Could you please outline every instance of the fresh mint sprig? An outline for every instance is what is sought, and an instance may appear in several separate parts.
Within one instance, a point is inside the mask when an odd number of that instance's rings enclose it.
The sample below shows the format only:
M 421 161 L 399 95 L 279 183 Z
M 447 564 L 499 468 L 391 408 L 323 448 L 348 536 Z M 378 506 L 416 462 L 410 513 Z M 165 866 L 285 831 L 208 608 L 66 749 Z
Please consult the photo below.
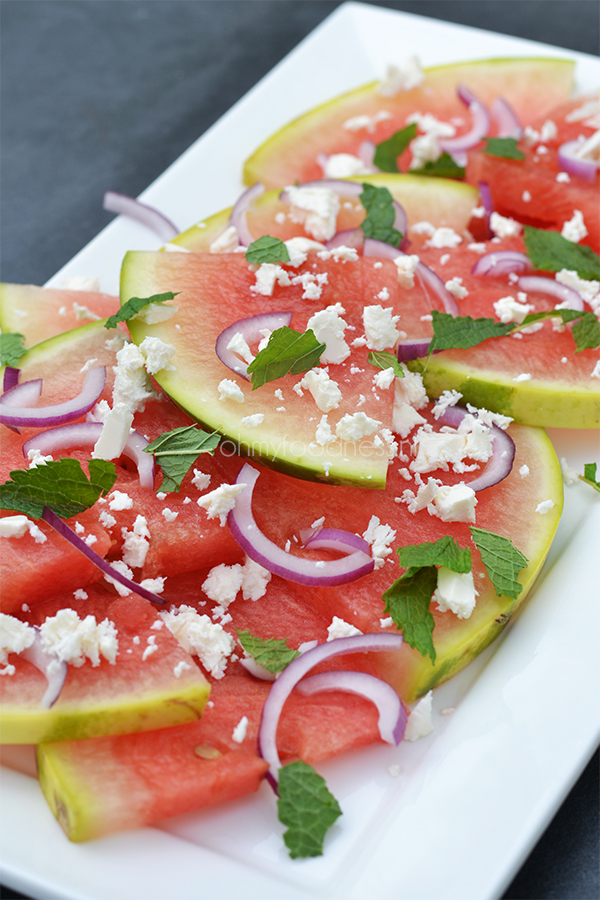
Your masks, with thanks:
M 11 333 L 7 332 L 0 335 L 0 366 L 7 366 L 16 367 L 20 359 L 27 351 L 24 345 L 24 336 L 19 333 Z
M 597 478 L 597 463 L 589 463 L 584 465 L 584 474 L 578 476 L 582 481 L 590 486 L 597 491 L 600 492 L 600 482 Z
M 525 155 L 522 151 L 518 149 L 516 139 L 508 137 L 509 138 L 484 138 L 486 145 L 483 149 L 484 153 L 497 157 L 515 160 L 525 160 Z
M 468 573 L 472 568 L 471 551 L 467 548 L 461 548 L 455 539 L 447 535 L 434 542 L 426 542 L 416 545 L 408 545 L 397 550 L 400 562 L 403 568 L 412 568 L 435 565 L 444 567 L 458 573 Z
M 600 280 L 600 257 L 588 247 L 568 240 L 559 233 L 554 231 L 548 231 L 524 225 L 524 240 L 527 253 L 535 269 L 545 271 L 557 272 L 563 269 L 576 271 L 579 277 L 589 280 Z
M 342 813 L 338 803 L 329 791 L 323 778 L 310 766 L 300 760 L 282 767 L 279 771 L 278 794 L 278 819 L 288 828 L 283 837 L 293 859 L 319 856 L 323 854 L 323 844 L 326 833 Z
M 300 655 L 298 651 L 288 646 L 285 640 L 271 638 L 262 639 L 252 634 L 249 630 L 238 631 L 238 639 L 244 650 L 262 667 L 273 674 L 283 671 L 292 661 Z
M 379 169 L 384 172 L 393 173 L 398 173 L 397 158 L 402 154 L 409 144 L 417 135 L 417 125 L 413 123 L 396 132 L 389 138 L 379 143 L 376 148 L 373 160 L 373 164 Z
M 363 190 L 359 198 L 367 214 L 361 225 L 365 238 L 370 238 L 387 243 L 398 249 L 403 236 L 398 230 L 394 228 L 395 212 L 392 195 L 387 188 L 375 186 L 367 183 L 362 183 Z
M 512 543 L 508 538 L 483 529 L 472 526 L 470 530 L 474 542 L 481 555 L 482 562 L 498 596 L 505 595 L 516 600 L 522 590 L 522 586 L 517 580 L 520 570 L 528 565 L 528 559 Z
M 94 458 L 88 462 L 89 480 L 77 459 L 65 458 L 48 462 L 30 469 L 11 471 L 9 480 L 0 485 L 0 509 L 10 510 L 22 513 L 33 518 L 41 518 L 45 506 L 61 518 L 69 518 L 82 512 L 94 505 L 100 496 L 111 490 L 116 479 L 116 472 L 114 463 Z
M 379 369 L 384 370 L 389 368 L 393 368 L 395 377 L 404 377 L 405 373 L 396 355 L 390 352 L 391 351 L 370 351 L 368 354 L 368 363 Z
M 145 298 L 132 297 L 123 304 L 119 312 L 109 317 L 105 323 L 104 327 L 108 329 L 116 328 L 119 322 L 128 321 L 136 315 L 145 307 L 154 303 L 162 303 L 174 299 L 179 292 L 166 292 Z
M 268 235 L 263 235 L 254 242 L 250 244 L 245 254 L 246 260 L 252 264 L 275 263 L 290 263 L 290 258 L 288 249 L 282 240 Z
M 435 663 L 436 655 L 432 636 L 435 623 L 430 610 L 430 602 L 437 585 L 437 569 L 435 565 L 411 567 L 385 591 L 382 597 L 385 605 L 385 610 L 403 634 L 404 640 L 424 656 L 429 655 L 433 664 Z
M 156 461 L 160 464 L 163 474 L 163 480 L 160 486 L 160 491 L 169 492 L 179 491 L 184 478 L 191 467 L 201 453 L 213 454 L 219 443 L 220 437 L 219 433 L 208 433 L 194 425 L 181 427 L 162 434 L 146 446 L 143 451 L 155 456 Z
M 267 346 L 263 350 L 259 351 L 254 359 L 248 366 L 247 370 L 251 377 L 252 386 L 253 390 L 288 374 L 302 374 L 317 365 L 323 352 L 326 348 L 326 344 L 318 341 L 311 328 L 302 334 L 284 325 L 271 333 Z
M 454 179 L 464 179 L 466 172 L 465 167 L 458 165 L 452 157 L 447 152 L 443 152 L 437 160 L 433 161 L 428 161 L 421 167 L 411 170 L 415 174 Z

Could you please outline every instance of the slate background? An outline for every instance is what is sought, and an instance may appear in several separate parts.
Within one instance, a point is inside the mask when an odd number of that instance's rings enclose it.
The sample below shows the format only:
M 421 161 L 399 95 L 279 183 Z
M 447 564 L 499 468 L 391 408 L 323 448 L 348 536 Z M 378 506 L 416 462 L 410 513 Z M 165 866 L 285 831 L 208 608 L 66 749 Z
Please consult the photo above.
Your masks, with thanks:
M 101 208 L 103 191 L 109 188 L 136 196 L 339 4 L 326 0 L 10 0 L 0 0 L 1 166 L 0 276 L 3 281 L 42 284 L 113 218 Z M 504 896 L 505 900 L 596 900 L 600 895 L 598 872 L 598 758 L 596 754 Z M 600 40 L 600 5 L 594 0 L 410 0 L 401 3 L 394 0 L 376 5 L 492 30 L 598 55 Z M 26 896 L 0 885 L 0 898 L 18 898 Z

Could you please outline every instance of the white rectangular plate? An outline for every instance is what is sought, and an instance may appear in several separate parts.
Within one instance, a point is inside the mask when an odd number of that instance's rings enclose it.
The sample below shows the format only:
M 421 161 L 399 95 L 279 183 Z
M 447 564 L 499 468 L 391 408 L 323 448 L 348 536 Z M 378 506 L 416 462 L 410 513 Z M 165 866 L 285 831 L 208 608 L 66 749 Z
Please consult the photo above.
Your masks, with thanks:
M 117 835 L 84 845 L 70 844 L 57 826 L 34 780 L 7 769 L 2 770 L 1 858 L 5 882 L 41 900 L 122 900 L 126 896 L 153 900 L 197 900 L 326 898 L 384 900 L 490 900 L 500 896 L 586 763 L 599 739 L 597 648 L 597 536 L 600 531 L 600 505 L 593 491 L 580 483 L 568 488 L 563 521 L 542 575 L 517 623 L 467 670 L 434 693 L 435 733 L 413 745 L 371 747 L 320 767 L 345 813 L 329 835 L 324 858 L 292 862 L 287 858 L 273 800 L 267 787 L 241 802 L 163 822 L 161 826 Z M 242 160 L 273 130 L 318 102 L 382 74 L 385 63 L 403 60 L 398 48 L 411 48 L 425 65 L 494 56 L 541 55 L 576 58 L 579 90 L 591 90 L 600 80 L 597 59 L 527 41 L 351 2 L 340 7 L 141 195 L 184 228 L 233 202 L 239 193 Z M 49 282 L 58 286 L 65 275 L 100 275 L 103 290 L 117 292 L 120 260 L 127 249 L 155 249 L 160 245 L 139 226 L 117 218 Z M 597 434 L 555 430 L 551 435 L 558 453 L 577 469 L 597 457 Z M 400 763 L 402 772 L 393 779 L 386 769 Z M 447 707 L 457 707 L 451 715 L 438 714 Z

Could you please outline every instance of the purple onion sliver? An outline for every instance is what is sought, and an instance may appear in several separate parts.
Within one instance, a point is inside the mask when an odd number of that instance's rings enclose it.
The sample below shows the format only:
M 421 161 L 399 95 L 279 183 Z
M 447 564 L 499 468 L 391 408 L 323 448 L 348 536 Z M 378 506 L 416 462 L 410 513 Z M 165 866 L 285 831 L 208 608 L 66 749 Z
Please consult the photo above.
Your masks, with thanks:
M 252 512 L 252 499 L 254 486 L 259 476 L 259 471 L 246 463 L 242 468 L 236 480 L 236 484 L 246 484 L 245 489 L 238 495 L 235 506 L 228 515 L 228 524 L 233 537 L 249 557 L 273 573 L 293 582 L 313 586 L 332 586 L 348 583 L 372 572 L 374 567 L 374 561 L 369 555 L 360 550 L 336 560 L 317 560 L 294 556 L 270 541 L 259 529 Z
M 456 318 L 460 313 L 458 305 L 454 296 L 449 292 L 441 278 L 430 268 L 420 261 L 415 271 L 427 295 L 427 287 L 431 288 L 442 303 L 445 312 Z M 428 297 L 432 309 L 434 308 L 430 298 Z
M 440 139 L 439 144 L 442 150 L 454 155 L 461 154 L 475 146 L 489 132 L 491 123 L 490 114 L 484 104 L 480 102 L 470 90 L 463 85 L 459 85 L 457 92 L 459 97 L 464 104 L 468 106 L 472 117 L 471 129 L 466 133 L 457 137 Z
M 465 484 L 476 492 L 497 484 L 509 475 L 513 466 L 516 449 L 514 442 L 508 434 L 496 425 L 492 425 L 490 430 L 492 438 L 492 455 L 480 475 Z M 439 419 L 442 424 L 457 428 L 468 413 L 467 409 L 459 404 L 447 409 Z
M 42 519 L 75 547 L 106 575 L 125 586 L 129 591 L 137 594 L 157 605 L 162 605 L 167 601 L 153 592 L 143 587 L 120 573 L 81 539 L 63 520 L 47 507 L 44 507 Z
M 429 346 L 431 342 L 431 338 L 424 338 L 422 339 L 409 339 L 401 341 L 397 345 L 397 357 L 399 362 L 408 362 L 416 359 L 425 358 L 428 354 Z M 432 351 L 436 353 L 441 351 Z
M 370 553 L 370 547 L 366 540 L 356 534 L 339 529 L 321 528 L 314 531 L 304 542 L 304 547 L 308 549 L 330 549 L 348 553 L 356 550 L 360 550 L 368 554 Z
M 490 221 L 491 215 L 494 211 L 494 204 L 490 188 L 488 183 L 484 181 L 478 181 L 478 188 L 482 205 L 485 211 L 485 215 L 484 217 L 486 229 L 486 239 L 490 239 L 493 235 L 490 225 Z
M 491 116 L 497 127 L 497 132 L 496 136 L 499 138 L 513 138 L 517 140 L 522 136 L 522 127 L 516 112 L 506 100 L 501 97 L 497 97 L 494 101 L 490 109 Z
M 154 208 L 143 203 L 135 198 L 113 191 L 108 191 L 104 193 L 103 206 L 105 210 L 131 218 L 154 232 L 163 242 L 168 243 L 180 233 L 177 227 L 163 214 Z
M 405 709 L 398 695 L 388 683 L 374 676 L 360 671 L 350 670 L 333 670 L 306 677 L 299 681 L 296 687 L 299 692 L 305 695 L 311 695 L 322 692 L 341 691 L 359 695 L 375 704 L 379 714 L 378 726 L 381 739 L 385 742 L 397 746 L 403 737 L 408 717 Z
M 370 140 L 364 140 L 360 145 L 357 152 L 357 156 L 359 157 L 366 167 L 371 168 L 375 171 L 374 162 L 374 157 L 376 150 L 376 144 Z
M 249 381 L 250 377 L 247 372 L 248 365 L 232 350 L 227 348 L 229 343 L 236 333 L 240 332 L 248 344 L 259 341 L 263 338 L 261 331 L 265 329 L 273 331 L 284 326 L 289 326 L 292 318 L 292 310 L 267 312 L 238 320 L 223 330 L 218 336 L 215 343 L 215 352 L 220 361 L 235 373 Z
M 256 661 L 253 657 L 239 659 L 240 665 L 250 674 L 259 680 L 266 681 L 275 681 L 276 675 L 265 668 L 258 663 Z
M 36 667 L 47 679 L 48 685 L 40 703 L 43 708 L 47 709 L 51 708 L 58 698 L 64 685 L 68 670 L 66 661 L 60 661 L 55 657 L 45 652 L 42 645 L 39 626 L 33 626 L 35 630 L 34 643 L 20 653 L 21 657 Z
M 598 166 L 595 160 L 579 158 L 576 154 L 583 142 L 579 139 L 564 142 L 558 149 L 558 161 L 561 169 L 571 175 L 589 182 L 593 184 L 598 170 Z
M 363 256 L 382 258 L 386 258 L 394 260 L 403 254 L 403 252 L 389 244 L 372 238 L 365 238 L 363 248 Z
M 5 392 L 16 386 L 19 382 L 21 371 L 19 368 L 6 365 L 3 378 L 3 391 Z
M 13 408 L 20 409 L 35 406 L 42 394 L 43 380 L 40 378 L 16 384 L 0 396 L 0 405 L 4 405 Z
M 250 233 L 247 223 L 246 215 L 253 201 L 264 192 L 264 186 L 261 182 L 256 182 L 239 197 L 232 209 L 229 220 L 229 224 L 233 225 L 236 229 L 239 241 L 242 246 L 248 247 L 254 241 L 254 237 Z
M 521 276 L 518 280 L 517 287 L 523 291 L 528 292 L 536 292 L 549 294 L 557 299 L 562 303 L 568 303 L 568 308 L 580 311 L 584 311 L 584 303 L 583 298 L 579 292 L 550 278 L 535 276 Z
M 357 228 L 339 231 L 325 244 L 327 249 L 333 249 L 340 246 L 346 246 L 357 250 L 361 250 L 364 244 L 364 233 L 360 227 Z
M 514 250 L 501 250 L 485 254 L 476 261 L 471 270 L 473 275 L 482 276 L 492 276 L 529 271 L 533 271 L 533 266 L 528 256 L 521 252 Z
M 320 645 L 296 658 L 286 667 L 273 684 L 263 708 L 258 737 L 258 752 L 268 762 L 270 767 L 266 777 L 273 788 L 277 790 L 277 774 L 281 764 L 277 748 L 276 738 L 279 719 L 285 702 L 298 682 L 318 663 L 342 655 L 357 652 L 400 650 L 403 644 L 403 636 L 399 634 L 382 633 L 376 634 L 357 635 L 346 638 L 340 638 Z
M 12 408 L 7 412 L 0 408 L 0 423 L 20 427 L 39 427 L 65 424 L 79 418 L 91 409 L 100 397 L 104 388 L 106 376 L 106 369 L 103 365 L 88 369 L 81 392 L 75 397 L 63 403 L 37 409 L 32 407 L 20 408 Z

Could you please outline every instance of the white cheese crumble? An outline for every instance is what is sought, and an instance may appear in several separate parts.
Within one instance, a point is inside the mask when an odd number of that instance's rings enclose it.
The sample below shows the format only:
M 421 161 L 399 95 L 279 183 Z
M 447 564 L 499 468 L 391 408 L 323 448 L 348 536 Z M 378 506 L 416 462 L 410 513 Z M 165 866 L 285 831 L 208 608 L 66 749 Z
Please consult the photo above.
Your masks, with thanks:
M 571 180 L 569 174 L 566 172 L 560 171 L 556 176 L 555 180 L 559 183 L 570 183 Z
M 394 382 L 395 378 L 394 367 L 389 367 L 376 373 L 373 378 L 374 384 L 377 389 L 388 389 Z
M 251 415 L 241 418 L 241 424 L 249 428 L 255 428 L 262 424 L 264 420 L 264 413 L 256 413 Z
M 560 460 L 561 470 L 564 482 L 567 486 L 571 486 L 579 481 L 579 473 L 568 464 L 565 457 L 561 457 Z
M 226 349 L 234 352 L 238 355 L 249 365 L 254 360 L 254 356 L 251 352 L 243 333 L 238 331 L 232 337 L 228 343 Z
M 490 217 L 490 227 L 495 236 L 501 238 L 505 238 L 517 236 L 521 233 L 522 227 L 520 223 L 513 219 L 508 217 L 504 217 L 494 211 Z
M 400 335 L 395 326 L 399 319 L 400 315 L 393 315 L 393 308 L 384 308 L 380 305 L 372 305 L 364 307 L 363 318 L 367 348 L 373 350 L 382 350 L 389 349 L 394 347 Z
M 214 518 L 219 517 L 221 526 L 225 526 L 228 514 L 235 506 L 237 496 L 248 486 L 245 484 L 223 484 L 197 500 L 198 505 L 206 510 L 209 518 Z
M 237 383 L 230 379 L 224 379 L 218 384 L 219 400 L 223 401 L 231 400 L 238 403 L 245 403 L 245 398 L 243 392 Z
M 437 489 L 433 503 L 438 517 L 444 522 L 462 522 L 475 523 L 475 507 L 478 502 L 474 491 L 465 484 L 460 483 L 452 486 L 442 486 Z
M 517 376 L 513 378 L 513 382 L 519 383 L 531 380 L 531 376 L 532 377 L 530 373 L 522 373 Z
M 344 122 L 342 126 L 344 130 L 355 131 L 363 129 L 370 133 L 374 132 L 377 124 L 381 121 L 391 118 L 392 114 L 386 110 L 380 110 L 371 116 L 364 114 L 352 117 Z
M 330 378 L 328 372 L 324 369 L 312 369 L 306 373 L 300 383 L 301 387 L 310 392 L 317 406 L 322 412 L 327 413 L 338 407 L 342 397 L 342 393 L 337 382 Z
M 232 739 L 235 743 L 242 744 L 246 736 L 249 722 L 247 716 L 243 716 L 235 727 L 232 734 Z
M 82 589 L 78 589 L 73 592 L 73 594 L 74 598 L 78 600 L 84 600 L 88 599 L 88 595 L 86 591 Z
M 0 613 L 0 664 L 6 665 L 8 661 L 8 654 L 13 653 L 19 653 L 31 646 L 35 638 L 35 631 L 32 627 L 12 616 L 6 614 Z M 13 672 L 6 674 L 14 674 L 14 670 Z
M 0 518 L 0 537 L 11 538 L 20 538 L 28 532 L 30 521 L 25 515 L 13 515 Z
M 255 274 L 255 284 L 250 287 L 250 290 L 263 296 L 271 296 L 276 283 L 282 286 L 288 286 L 291 284 L 289 276 L 285 269 L 276 264 L 270 263 L 262 263 L 259 267 Z
M 142 661 L 144 661 L 152 655 L 159 649 L 156 643 L 156 636 L 152 635 L 147 638 L 147 645 L 142 654 Z
M 534 306 L 527 303 L 520 303 L 513 297 L 509 295 L 501 298 L 493 304 L 495 312 L 502 323 L 507 324 L 513 322 L 520 324 L 528 314 L 534 310 Z
M 234 225 L 230 225 L 210 244 L 209 251 L 211 254 L 220 253 L 232 252 L 239 246 L 239 238 L 238 233 Z
M 343 179 L 358 175 L 364 175 L 369 174 L 373 170 L 366 166 L 362 159 L 354 155 L 346 153 L 340 153 L 326 156 L 320 164 L 325 178 Z
M 449 408 L 456 405 L 463 396 L 460 392 L 453 389 L 451 390 L 444 390 L 440 396 L 435 402 L 432 412 L 437 421 L 447 410 Z
M 319 445 L 324 446 L 333 440 L 334 436 L 330 426 L 327 420 L 327 416 L 326 414 L 321 417 L 321 419 L 315 433 L 315 440 Z
M 530 473 L 530 471 L 529 467 L 525 464 L 523 464 L 519 469 L 519 473 L 522 479 L 523 478 L 528 477 Z
M 89 614 L 82 621 L 75 610 L 67 608 L 58 611 L 54 616 L 48 617 L 40 627 L 40 634 L 42 646 L 45 652 L 75 667 L 81 667 L 88 658 L 94 667 L 99 666 L 101 656 L 114 666 L 118 650 L 117 630 L 114 623 L 107 619 L 97 624 L 95 616 Z
M 186 661 L 182 660 L 173 667 L 173 673 L 176 678 L 180 678 L 184 672 L 184 671 L 192 669 L 192 666 L 188 663 Z
M 575 270 L 570 270 L 562 268 L 555 276 L 555 280 L 562 284 L 575 290 L 594 308 L 599 301 L 600 289 L 600 281 L 580 278 Z
M 437 609 L 442 612 L 451 611 L 460 619 L 465 619 L 470 617 L 475 607 L 477 593 L 475 589 L 472 572 L 464 573 L 457 573 L 442 566 L 438 568 L 437 586 L 432 598 L 437 604 Z
M 117 402 L 104 419 L 101 432 L 92 452 L 92 458 L 96 459 L 111 460 L 118 458 L 122 453 L 128 440 L 133 420 L 133 413 L 126 403 Z
M 243 578 L 242 567 L 240 564 L 229 565 L 221 564 L 212 568 L 202 585 L 202 589 L 209 598 L 215 601 L 225 610 L 235 599 L 242 585 Z
M 575 209 L 572 218 L 564 223 L 560 234 L 566 239 L 574 243 L 577 243 L 587 236 L 588 232 L 586 225 L 585 227 L 582 211 Z
M 590 375 L 590 377 L 600 378 L 600 360 L 598 360 L 595 364 L 595 365 Z
M 124 541 L 123 546 L 123 560 L 128 567 L 135 568 L 143 567 L 149 549 L 150 533 L 145 516 L 137 515 L 134 524 L 132 532 L 124 527 L 121 532 Z
M 407 254 L 407 255 L 395 257 L 393 261 L 397 269 L 398 283 L 405 289 L 410 289 L 414 287 L 416 271 L 420 262 L 420 257 L 416 254 Z
M 289 265 L 296 268 L 304 263 L 307 259 L 310 252 L 317 252 L 318 256 L 320 251 L 324 251 L 326 247 L 321 243 L 301 236 L 297 236 L 284 242 L 290 257 Z
M 126 343 L 116 354 L 117 366 L 112 368 L 115 374 L 113 393 L 113 405 L 123 402 L 134 412 L 143 409 L 146 401 L 154 395 L 145 367 L 145 357 L 140 348 L 132 343 Z
M 233 652 L 235 645 L 233 638 L 218 623 L 213 623 L 207 615 L 200 615 L 190 606 L 182 605 L 177 612 L 159 612 L 169 630 L 189 654 L 198 656 L 203 667 L 216 679 L 220 679 L 224 676 L 228 658 Z
M 323 286 L 328 283 L 328 273 L 317 273 L 305 272 L 299 275 L 295 276 L 291 280 L 291 285 L 302 285 L 303 290 L 302 299 L 316 300 L 321 297 Z
M 549 512 L 554 508 L 554 501 L 550 500 L 545 500 L 538 504 L 535 511 L 541 515 L 545 515 Z
M 193 477 L 190 482 L 200 491 L 204 490 L 209 486 L 211 479 L 211 475 L 203 472 L 194 468 L 193 471 Z
M 351 414 L 344 415 L 335 426 L 335 432 L 337 437 L 344 441 L 355 442 L 374 433 L 382 423 L 367 416 L 363 411 Z
M 28 451 L 29 469 L 33 469 L 45 464 L 50 461 L 54 461 L 52 455 L 43 455 L 39 449 L 33 448 Z
M 463 280 L 461 277 L 456 276 L 446 282 L 445 283 L 445 288 L 455 297 L 460 300 L 468 296 L 469 292 L 462 284 Z
M 359 629 L 338 617 L 334 616 L 331 623 L 328 627 L 328 635 L 327 642 L 329 642 L 340 638 L 344 638 L 364 634 Z
M 363 537 L 371 547 L 371 554 L 375 562 L 375 569 L 380 568 L 385 563 L 385 558 L 392 554 L 392 550 L 389 546 L 396 537 L 396 532 L 389 524 L 381 524 L 379 519 L 376 515 L 372 515 L 367 528 L 363 535 Z
M 140 583 L 141 587 L 154 593 L 159 594 L 163 593 L 166 577 L 157 576 L 156 578 L 149 578 L 143 579 Z M 156 627 L 156 624 L 151 627 Z
M 403 739 L 412 742 L 428 735 L 433 731 L 432 714 L 432 691 L 430 690 L 416 705 L 410 713 L 404 734 Z
M 418 57 L 413 55 L 403 62 L 400 66 L 392 65 L 388 65 L 385 75 L 378 86 L 377 91 L 381 96 L 388 97 L 392 97 L 402 91 L 408 91 L 420 85 L 423 80 L 424 76 Z
M 337 228 L 337 216 L 340 210 L 340 201 L 338 195 L 333 191 L 324 187 L 303 187 L 289 186 L 284 190 L 290 204 L 289 216 L 292 221 L 303 225 L 306 232 L 318 241 L 329 241 L 334 235 Z
M 121 575 L 129 579 L 133 579 L 133 573 L 123 560 L 117 560 L 110 563 L 111 568 L 113 569 Z M 130 589 L 117 580 L 106 574 L 104 576 L 104 580 L 113 585 L 120 596 L 126 596 L 130 593 Z
M 314 314 L 307 322 L 307 330 L 312 329 L 318 341 L 326 344 L 326 348 L 321 357 L 321 362 L 325 364 L 335 364 L 340 363 L 350 355 L 350 349 L 344 338 L 344 334 L 348 326 L 342 316 L 346 312 L 340 303 L 336 303 Z
M 133 500 L 127 493 L 116 490 L 109 494 L 109 508 L 114 511 L 120 511 L 130 509 L 133 507 Z
M 435 229 L 425 244 L 426 247 L 439 248 L 454 248 L 462 242 L 462 237 L 451 228 L 447 227 L 440 227 Z
M 324 249 L 316 254 L 323 261 L 332 259 L 336 262 L 340 262 L 344 264 L 347 262 L 355 261 L 359 259 L 358 251 L 354 248 L 342 245 L 328 249 Z
M 174 511 L 167 507 L 162 510 L 162 515 L 165 519 L 167 523 L 171 523 L 176 520 L 179 514 L 177 511 Z

